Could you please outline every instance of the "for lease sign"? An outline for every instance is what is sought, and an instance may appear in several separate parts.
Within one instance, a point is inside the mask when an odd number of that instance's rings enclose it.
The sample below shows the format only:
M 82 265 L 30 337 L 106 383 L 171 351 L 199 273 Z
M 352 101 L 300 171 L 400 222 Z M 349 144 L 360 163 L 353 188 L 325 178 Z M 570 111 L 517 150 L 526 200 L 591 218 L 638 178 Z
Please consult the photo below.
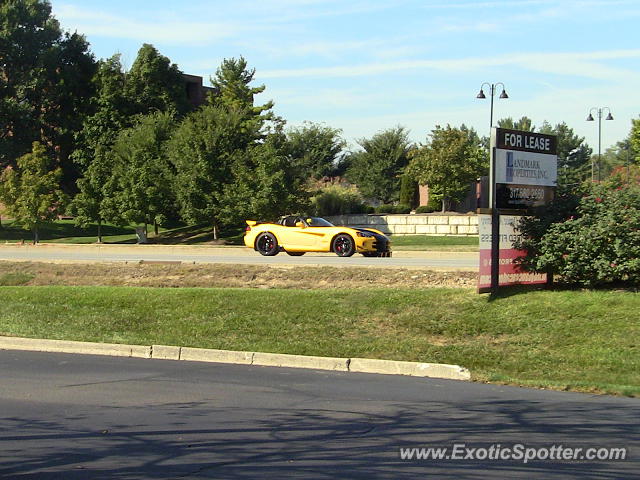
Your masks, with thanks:
M 526 151 L 534 153 L 539 153 L 553 155 L 557 154 L 557 136 L 500 128 L 496 128 L 496 147 L 500 149 Z
M 546 186 L 555 186 L 557 182 L 557 140 L 556 136 L 506 129 L 496 128 L 493 140 L 495 147 L 496 177 L 494 181 L 498 184 L 512 184 Z
M 552 155 L 533 153 L 521 151 L 512 151 L 497 149 L 495 154 L 496 164 L 496 183 L 503 184 L 515 184 L 545 186 L 555 186 L 557 183 L 557 159 L 556 155 Z

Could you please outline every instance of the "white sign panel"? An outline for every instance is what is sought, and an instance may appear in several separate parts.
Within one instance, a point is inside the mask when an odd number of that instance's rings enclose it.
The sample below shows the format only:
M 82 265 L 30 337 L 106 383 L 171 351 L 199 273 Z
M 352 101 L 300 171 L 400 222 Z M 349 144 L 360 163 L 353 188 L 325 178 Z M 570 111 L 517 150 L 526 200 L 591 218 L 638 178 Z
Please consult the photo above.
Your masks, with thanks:
M 496 169 L 496 183 L 509 184 L 535 185 L 540 186 L 556 186 L 557 182 L 557 156 L 555 155 L 536 153 L 524 151 L 496 149 L 495 153 Z
M 516 261 L 518 257 L 524 256 L 526 252 L 514 248 L 513 244 L 523 236 L 518 230 L 517 226 L 522 216 L 500 215 L 499 252 L 498 286 L 543 284 L 547 282 L 547 274 L 523 271 Z M 480 291 L 487 291 L 491 286 L 491 265 L 492 259 L 491 250 L 492 240 L 491 215 L 478 215 L 479 227 L 479 250 L 480 258 L 478 287 Z

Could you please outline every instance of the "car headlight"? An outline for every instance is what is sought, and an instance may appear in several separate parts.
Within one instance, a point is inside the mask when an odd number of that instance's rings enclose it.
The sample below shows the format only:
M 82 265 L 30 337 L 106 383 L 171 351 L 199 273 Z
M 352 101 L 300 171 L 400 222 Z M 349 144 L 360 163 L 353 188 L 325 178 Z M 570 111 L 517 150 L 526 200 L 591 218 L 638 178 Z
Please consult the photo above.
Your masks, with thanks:
M 367 232 L 362 232 L 358 231 L 356 236 L 368 238 L 369 237 L 373 237 L 375 236 L 371 233 Z

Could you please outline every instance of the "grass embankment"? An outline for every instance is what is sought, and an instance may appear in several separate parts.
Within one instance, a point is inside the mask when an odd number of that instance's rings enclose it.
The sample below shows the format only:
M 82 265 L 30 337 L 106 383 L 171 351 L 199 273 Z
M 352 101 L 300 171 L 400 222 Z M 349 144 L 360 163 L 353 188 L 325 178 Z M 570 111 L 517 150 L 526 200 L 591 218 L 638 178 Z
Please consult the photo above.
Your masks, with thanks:
M 1 287 L 0 334 L 30 337 L 137 344 L 159 344 L 325 356 L 379 358 L 460 364 L 470 369 L 475 379 L 523 385 L 640 396 L 640 298 L 636 293 L 620 291 L 536 291 L 494 298 L 478 295 L 471 289 L 436 288 L 423 290 L 378 288 L 338 290 L 207 288 L 155 288 L 24 286 L 20 287 Z
M 75 225 L 74 220 L 58 220 L 42 226 L 39 231 L 40 242 L 70 244 L 89 244 L 98 242 L 98 224 L 91 224 L 84 228 Z M 148 242 L 158 244 L 198 244 L 211 243 L 213 239 L 211 226 L 182 226 L 171 228 L 159 228 L 159 235 L 155 236 L 152 225 L 148 227 Z M 134 226 L 127 226 L 123 227 L 110 224 L 103 224 L 101 228 L 103 244 L 133 244 L 138 242 Z M 12 243 L 24 241 L 29 242 L 33 241 L 33 236 L 31 232 L 15 225 L 10 221 L 3 221 L 0 231 L 0 241 Z M 240 228 L 230 231 L 222 232 L 224 243 L 234 245 L 241 245 L 243 232 Z
M 256 288 L 319 289 L 369 289 L 373 286 L 393 288 L 472 287 L 477 286 L 477 272 L 463 271 L 450 272 L 411 268 L 349 267 L 332 267 L 277 265 L 190 264 L 102 263 L 84 263 L 61 264 L 41 262 L 10 262 L 0 261 L 0 286 L 128 286 L 151 287 L 193 287 L 214 288 L 219 287 Z
M 478 236 L 467 237 L 459 236 L 438 236 L 416 235 L 393 235 L 391 239 L 393 250 L 417 251 L 422 250 L 457 251 L 477 251 L 479 247 L 479 240 Z
M 478 237 L 410 235 L 412 236 L 392 236 L 392 245 L 394 250 L 431 250 L 454 251 L 474 251 L 478 249 Z M 76 244 L 88 244 L 97 243 L 98 239 L 97 233 L 98 229 L 97 224 L 91 224 L 85 228 L 77 227 L 72 220 L 60 220 L 42 226 L 39 233 L 40 241 L 47 243 Z M 154 244 L 161 244 L 170 245 L 181 244 L 190 245 L 214 243 L 211 225 L 183 226 L 172 228 L 161 228 L 157 237 L 153 232 L 153 227 L 149 228 L 148 242 Z M 135 244 L 137 240 L 134 227 L 121 227 L 109 224 L 102 225 L 103 243 L 110 244 Z M 31 242 L 33 238 L 32 233 L 14 225 L 12 221 L 3 221 L 0 231 L 0 242 L 16 243 L 21 241 Z M 244 230 L 239 228 L 221 232 L 221 239 L 215 243 L 229 245 L 243 245 Z
M 61 243 L 76 243 L 80 244 L 97 242 L 97 232 L 98 228 L 97 224 L 90 225 L 86 228 L 77 227 L 72 220 L 59 220 L 44 225 L 39 228 L 39 236 L 41 242 Z M 108 243 L 136 243 L 135 228 L 120 227 L 109 224 L 102 225 L 103 242 Z M 19 242 L 33 242 L 33 237 L 32 232 L 15 225 L 12 221 L 3 220 L 0 230 L 0 241 L 12 243 Z

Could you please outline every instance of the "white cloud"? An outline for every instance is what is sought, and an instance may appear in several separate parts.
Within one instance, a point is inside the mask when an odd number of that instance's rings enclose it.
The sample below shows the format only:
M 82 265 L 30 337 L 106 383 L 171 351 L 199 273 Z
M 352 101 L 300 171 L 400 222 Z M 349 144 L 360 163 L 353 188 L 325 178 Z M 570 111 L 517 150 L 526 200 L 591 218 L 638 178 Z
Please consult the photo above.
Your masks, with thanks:
M 155 17 L 147 15 L 142 18 L 120 16 L 102 11 L 86 9 L 69 4 L 62 4 L 53 9 L 55 16 L 60 20 L 64 27 L 79 31 L 90 36 L 101 36 L 122 39 L 128 39 L 157 44 L 187 45 L 195 46 L 206 45 L 220 39 L 236 35 L 241 28 L 228 22 L 222 23 L 207 21 L 188 21 L 174 17 L 170 18 L 161 16 Z
M 447 33 L 455 33 L 472 32 L 485 33 L 498 31 L 501 27 L 498 23 L 479 21 L 481 22 L 454 23 L 441 24 L 439 27 L 440 32 Z
M 417 60 L 328 67 L 317 67 L 297 69 L 288 69 L 268 70 L 260 72 L 260 78 L 333 77 L 351 77 L 373 75 L 406 70 L 429 69 L 450 72 L 467 72 L 494 67 L 500 67 L 509 66 L 549 73 L 596 79 L 610 79 L 620 75 L 637 75 L 623 69 L 618 69 L 606 66 L 602 62 L 609 60 L 636 58 L 640 57 L 640 49 L 601 51 L 573 53 L 513 53 L 500 56 L 436 60 Z

